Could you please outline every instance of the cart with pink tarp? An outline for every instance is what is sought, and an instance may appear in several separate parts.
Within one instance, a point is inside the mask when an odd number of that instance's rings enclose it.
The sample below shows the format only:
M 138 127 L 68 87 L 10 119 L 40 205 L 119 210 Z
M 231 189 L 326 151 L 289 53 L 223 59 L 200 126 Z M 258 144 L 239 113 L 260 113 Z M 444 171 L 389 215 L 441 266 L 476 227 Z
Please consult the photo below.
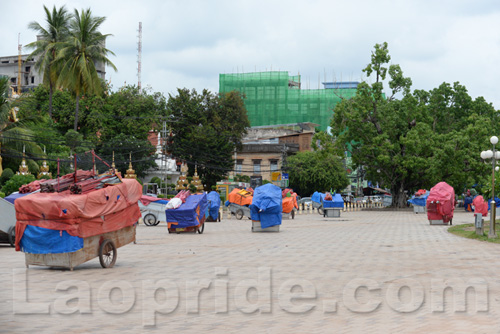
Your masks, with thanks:
M 449 223 L 451 226 L 453 218 L 455 205 L 455 193 L 453 188 L 445 182 L 440 182 L 433 187 L 430 191 L 427 200 L 426 204 L 428 220 L 431 225 L 446 225 Z

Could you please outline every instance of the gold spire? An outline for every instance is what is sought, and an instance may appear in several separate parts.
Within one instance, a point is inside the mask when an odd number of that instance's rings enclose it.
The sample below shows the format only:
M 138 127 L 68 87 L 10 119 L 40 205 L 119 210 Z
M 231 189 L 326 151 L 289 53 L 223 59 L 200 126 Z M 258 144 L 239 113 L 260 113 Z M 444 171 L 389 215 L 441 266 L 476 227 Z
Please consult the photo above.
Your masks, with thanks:
M 15 174 L 22 175 L 30 175 L 29 169 L 26 163 L 25 156 L 25 147 L 23 144 L 23 156 L 22 161 L 19 167 L 19 171 Z
M 132 166 L 131 159 L 131 153 L 130 151 L 129 160 L 129 167 L 127 171 L 126 172 L 125 178 L 130 178 L 137 179 L 137 174 L 136 176 L 135 171 Z
M 43 176 L 47 175 L 50 178 L 52 178 L 52 176 L 50 172 L 49 171 L 49 167 L 46 160 L 43 160 L 42 165 L 40 168 L 40 172 L 38 174 L 38 179 L 39 179 Z M 46 149 L 44 145 L 44 153 L 46 156 Z
M 192 179 L 191 184 L 195 186 L 198 192 L 204 191 L 203 190 L 204 188 L 201 182 L 197 173 L 197 165 L 195 165 L 195 172 Z
M 177 191 L 181 190 L 190 189 L 184 185 L 186 184 L 187 185 L 188 184 L 187 177 L 188 168 L 186 163 L 184 161 L 181 166 L 181 174 L 177 182 L 175 190 Z
M 114 150 L 112 153 L 112 162 L 111 167 L 109 171 L 111 173 L 115 173 L 116 171 L 115 161 L 114 154 Z

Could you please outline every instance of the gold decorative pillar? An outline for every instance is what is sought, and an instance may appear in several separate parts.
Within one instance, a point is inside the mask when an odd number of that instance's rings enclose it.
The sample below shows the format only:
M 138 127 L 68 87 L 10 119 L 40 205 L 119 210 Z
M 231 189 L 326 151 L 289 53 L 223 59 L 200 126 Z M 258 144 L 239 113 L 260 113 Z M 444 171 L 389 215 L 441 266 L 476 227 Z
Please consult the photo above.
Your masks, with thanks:
M 135 171 L 132 167 L 131 158 L 131 153 L 130 151 L 129 160 L 129 167 L 124 177 L 126 178 L 137 179 L 137 174 L 136 176 Z
M 50 178 L 52 178 L 52 174 L 49 171 L 49 167 L 46 160 L 43 160 L 42 165 L 40 168 L 40 172 L 38 173 L 38 177 L 36 178 L 40 179 L 43 176 L 47 176 Z M 46 149 L 44 145 L 44 153 L 46 157 Z
M 202 192 L 204 188 L 201 182 L 197 173 L 197 166 L 195 166 L 195 172 L 192 179 L 191 184 L 195 186 L 197 190 L 197 192 Z

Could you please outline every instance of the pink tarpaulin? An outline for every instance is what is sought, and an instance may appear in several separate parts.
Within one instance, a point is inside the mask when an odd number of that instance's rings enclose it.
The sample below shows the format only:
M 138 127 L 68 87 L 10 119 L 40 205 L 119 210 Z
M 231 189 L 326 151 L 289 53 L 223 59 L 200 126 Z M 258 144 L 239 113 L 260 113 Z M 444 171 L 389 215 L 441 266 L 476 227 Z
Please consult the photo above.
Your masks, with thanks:
M 482 196 L 476 196 L 473 200 L 473 204 L 475 208 L 475 212 L 477 213 L 481 213 L 483 217 L 488 215 L 488 204 L 484 199 Z
M 123 179 L 121 183 L 113 185 L 84 194 L 71 194 L 67 191 L 59 193 L 35 193 L 16 200 L 15 205 L 17 222 L 16 227 L 16 250 L 19 250 L 19 243 L 27 225 L 37 226 L 57 230 L 65 230 L 71 235 L 83 238 L 117 230 L 134 224 L 142 216 L 137 202 L 142 195 L 141 185 L 134 179 Z
M 454 212 L 455 204 L 455 195 L 453 187 L 452 187 L 445 182 L 440 182 L 433 187 L 430 191 L 429 195 L 427 199 L 427 214 L 429 220 L 443 220 L 444 223 L 447 223 L 452 220 Z

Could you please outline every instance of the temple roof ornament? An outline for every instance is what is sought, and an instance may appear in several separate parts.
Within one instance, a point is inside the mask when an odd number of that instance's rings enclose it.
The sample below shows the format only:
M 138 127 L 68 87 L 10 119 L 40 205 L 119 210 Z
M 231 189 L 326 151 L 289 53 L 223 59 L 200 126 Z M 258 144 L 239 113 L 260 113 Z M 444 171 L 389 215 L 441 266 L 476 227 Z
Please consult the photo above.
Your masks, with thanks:
M 137 179 L 137 174 L 136 176 L 135 171 L 132 166 L 131 157 L 131 153 L 130 151 L 129 160 L 129 167 L 124 177 L 126 178 L 130 178 Z
M 43 176 L 47 176 L 50 178 L 52 178 L 52 174 L 49 171 L 49 167 L 46 160 L 43 160 L 42 165 L 40 168 L 40 172 L 38 174 L 38 179 L 39 179 Z M 44 153 L 46 157 L 46 149 L 44 145 Z
M 25 158 L 25 147 L 23 144 L 23 156 L 22 161 L 19 167 L 19 171 L 15 174 L 22 175 L 31 175 L 31 174 L 27 165 Z

